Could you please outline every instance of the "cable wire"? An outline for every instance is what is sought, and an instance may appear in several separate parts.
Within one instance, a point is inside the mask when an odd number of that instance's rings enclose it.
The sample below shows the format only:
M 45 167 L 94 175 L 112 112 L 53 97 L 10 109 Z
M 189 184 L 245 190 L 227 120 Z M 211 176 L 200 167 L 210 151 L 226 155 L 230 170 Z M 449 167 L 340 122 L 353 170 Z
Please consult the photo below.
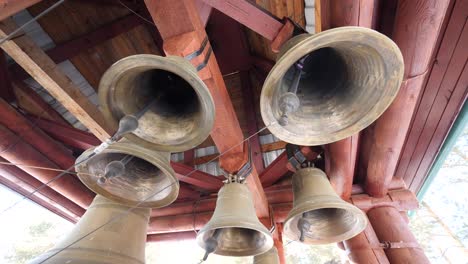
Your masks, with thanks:
M 66 1 L 64 0 L 60 0 L 42 12 L 38 15 L 21 26 L 19 27 L 15 30 L 7 35 L 7 36 L 0 40 L 0 45 L 1 45 L 12 38 L 16 36 L 15 35 L 26 27 L 51 11 Z
M 82 240 L 88 236 L 99 230 L 103 227 L 126 216 L 133 210 L 138 207 L 152 197 L 156 195 L 170 187 L 179 182 L 180 181 L 175 181 L 163 188 L 152 194 L 135 205 L 129 208 L 125 211 L 117 215 L 106 222 L 100 225 L 86 234 L 79 238 L 74 241 L 65 247 L 50 255 L 39 263 L 43 263 L 48 260 L 65 250 Z M 234 145 L 218 155 L 209 161 L 210 162 L 214 161 L 226 153 L 239 146 L 248 140 L 257 135 L 272 125 L 277 124 L 274 122 L 262 128 L 253 134 L 243 140 L 237 144 Z M 193 170 L 180 178 L 184 178 L 189 176 L 198 170 L 194 168 Z

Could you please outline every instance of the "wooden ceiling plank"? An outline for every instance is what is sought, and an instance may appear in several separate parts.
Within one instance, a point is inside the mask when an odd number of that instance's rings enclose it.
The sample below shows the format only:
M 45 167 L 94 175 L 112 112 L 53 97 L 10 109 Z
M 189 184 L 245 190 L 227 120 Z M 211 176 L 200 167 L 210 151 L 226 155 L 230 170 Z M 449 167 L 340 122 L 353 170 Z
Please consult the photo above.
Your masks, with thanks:
M 2 49 L 20 65 L 40 84 L 98 138 L 103 141 L 111 137 L 112 131 L 107 127 L 104 119 L 98 108 L 94 105 L 81 93 L 79 88 L 70 80 L 44 52 L 41 48 L 34 43 L 28 36 L 24 35 L 13 40 L 7 41 L 1 45 Z M 0 37 L 4 37 L 17 28 L 16 24 L 10 19 L 0 22 Z
M 9 102 L 11 102 L 15 100 L 15 95 L 13 91 L 13 89 L 10 77 L 8 71 L 7 61 L 4 53 L 1 49 L 0 52 L 0 97 Z
M 13 1 L 3 1 L 0 5 L 0 21 L 5 19 L 29 7 L 43 0 L 15 0 Z
M 421 91 L 437 41 L 450 0 L 413 1 L 405 0 L 398 3 L 393 38 L 402 52 L 405 63 L 404 81 L 396 98 L 390 106 L 376 122 L 374 135 L 368 164 L 366 182 L 366 190 L 370 195 L 380 197 L 386 194 L 388 184 L 395 173 L 397 165 L 410 125 L 417 101 Z M 419 30 L 423 23 L 425 30 Z
M 420 101 L 410 130 L 395 174 L 396 177 L 406 178 L 409 183 L 414 175 L 407 174 L 407 171 L 417 144 L 429 114 L 433 106 L 439 91 L 448 85 L 454 86 L 456 84 L 449 84 L 454 80 L 448 82 L 444 80 L 453 58 L 458 59 L 453 55 L 458 44 L 460 45 L 459 39 L 462 33 L 465 17 L 466 17 L 461 10 L 468 8 L 468 4 L 462 5 L 463 1 L 458 1 L 453 13 L 449 20 L 441 43 L 435 58 L 436 63 L 433 64 L 423 95 Z M 462 69 L 460 67 L 457 71 L 461 73 Z M 464 54 L 456 54 L 459 56 Z M 441 85 L 445 81 L 444 86 Z
M 66 42 L 58 45 L 44 52 L 57 64 L 74 57 L 85 51 L 90 49 L 133 29 L 143 23 L 142 19 L 133 14 L 131 14 L 103 26 L 93 31 Z M 29 78 L 29 76 L 21 66 L 17 64 L 13 64 L 8 67 L 12 75 L 12 79 L 17 80 L 23 80 Z
M 211 54 L 210 58 L 208 58 L 206 67 L 200 71 L 198 73 L 207 86 L 211 93 L 214 100 L 216 109 L 215 122 L 211 135 L 218 149 L 221 153 L 230 152 L 221 156 L 220 166 L 228 172 L 234 172 L 242 167 L 246 161 L 246 148 L 241 144 L 244 138 L 218 65 L 214 54 Z M 203 41 L 207 36 L 203 25 L 193 1 L 149 0 L 145 0 L 146 5 L 164 41 L 163 47 L 167 55 L 174 55 L 183 57 L 199 49 Z M 259 217 L 269 217 L 269 209 L 265 194 L 254 165 L 252 165 L 253 169 L 251 174 L 247 179 L 247 183 L 252 193 L 256 210 Z M 192 60 L 191 63 L 197 65 L 202 62 L 209 53 L 206 50 L 202 55 Z M 212 47 L 209 43 L 208 47 Z
M 220 11 L 269 40 L 273 40 L 284 25 L 276 17 L 252 3 L 246 0 L 232 0 L 228 2 L 216 0 L 202 0 L 207 4 Z

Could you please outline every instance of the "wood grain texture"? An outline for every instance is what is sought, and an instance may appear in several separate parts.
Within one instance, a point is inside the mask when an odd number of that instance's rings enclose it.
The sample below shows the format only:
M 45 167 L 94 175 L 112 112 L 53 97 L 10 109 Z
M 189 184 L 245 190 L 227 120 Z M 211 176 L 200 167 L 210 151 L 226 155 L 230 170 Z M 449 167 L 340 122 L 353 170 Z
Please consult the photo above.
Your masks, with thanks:
M 0 21 L 5 19 L 21 11 L 22 10 L 27 8 L 43 0 L 3 0 L 0 4 Z
M 207 86 L 214 100 L 216 109 L 215 122 L 211 135 L 218 149 L 222 153 L 229 151 L 220 158 L 220 166 L 229 172 L 234 172 L 240 168 L 245 163 L 246 151 L 245 147 L 241 143 L 244 138 L 237 118 L 235 113 L 217 62 L 215 55 L 212 54 L 208 60 L 207 67 L 198 73 Z M 162 1 L 144 0 L 154 21 L 158 26 L 159 31 L 164 42 L 164 49 L 167 54 L 179 56 L 186 56 L 199 48 L 206 36 L 206 33 L 194 4 L 192 1 L 183 1 L 177 2 L 166 0 Z M 254 164 L 251 175 L 247 179 L 247 184 L 252 192 L 253 198 L 258 217 L 269 217 L 269 212 L 268 203 L 257 173 Z M 208 54 L 204 54 L 191 61 L 195 65 Z
M 98 85 L 103 73 L 116 61 L 127 56 L 137 54 L 160 54 L 158 49 L 152 37 L 144 24 L 148 23 L 137 17 L 131 18 L 131 12 L 119 4 L 107 5 L 95 5 L 82 1 L 67 1 L 42 18 L 38 22 L 44 30 L 51 37 L 55 44 L 59 47 L 63 44 L 77 42 L 84 37 L 85 42 L 87 37 L 91 37 L 91 41 L 84 45 L 82 45 L 82 49 L 70 59 L 73 64 L 89 83 L 93 88 L 98 89 Z M 27 10 L 33 15 L 38 14 L 53 3 L 53 0 L 45 0 Z M 95 40 L 100 45 L 91 45 Z M 149 26 L 156 27 L 150 23 Z
M 409 228 L 407 223 L 401 216 L 399 212 L 396 208 L 389 206 L 379 207 L 373 209 L 368 212 L 368 217 L 372 225 L 379 240 L 382 242 L 386 241 L 391 242 L 407 243 L 408 246 L 400 248 L 394 248 L 386 249 L 385 252 L 390 263 L 411 263 L 426 264 L 430 263 L 429 259 L 425 256 L 423 249 L 418 244 L 416 239 Z
M 105 140 L 109 138 L 112 132 L 106 125 L 103 117 L 97 107 L 90 102 L 87 97 L 82 94 L 79 89 L 64 73 L 60 71 L 55 63 L 27 36 L 25 35 L 17 38 L 13 41 L 8 41 L 1 45 L 2 49 L 20 65 L 40 84 L 54 97 L 97 137 L 101 140 Z M 0 37 L 4 37 L 18 27 L 10 19 L 0 22 Z
M 418 191 L 425 179 L 429 169 L 441 146 L 459 110 L 466 98 L 468 82 L 466 61 L 468 60 L 468 50 L 465 44 L 468 40 L 468 28 L 466 21 L 468 14 L 468 1 L 457 1 L 455 5 L 436 57 L 422 95 L 418 103 L 414 117 L 396 172 L 395 177 L 404 178 L 410 189 Z
M 397 11 L 393 39 L 401 49 L 405 63 L 404 81 L 396 98 L 387 110 L 376 122 L 367 171 L 366 186 L 367 192 L 374 196 L 381 196 L 385 195 L 388 184 L 395 173 L 397 164 L 415 109 L 418 98 L 423 88 L 423 84 L 430 65 L 432 54 L 436 46 L 439 33 L 450 1 L 407 1 L 403 0 L 399 2 Z

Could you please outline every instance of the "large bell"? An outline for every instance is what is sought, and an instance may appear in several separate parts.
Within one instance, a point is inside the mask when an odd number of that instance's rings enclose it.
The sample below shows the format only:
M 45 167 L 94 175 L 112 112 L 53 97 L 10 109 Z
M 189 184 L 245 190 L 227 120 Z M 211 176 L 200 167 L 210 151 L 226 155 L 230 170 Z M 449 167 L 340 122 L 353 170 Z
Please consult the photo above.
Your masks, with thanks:
M 146 108 L 147 110 L 139 119 L 138 129 L 124 136 L 131 141 L 156 150 L 170 152 L 178 152 L 191 149 L 203 142 L 208 136 L 213 126 L 215 109 L 213 100 L 205 84 L 198 76 L 195 68 L 186 60 L 180 57 L 163 57 L 145 54 L 130 56 L 120 60 L 111 66 L 104 74 L 99 85 L 99 98 L 103 113 L 112 126 L 116 128 L 120 119 L 127 115 L 136 115 Z
M 258 255 L 254 256 L 253 264 L 280 264 L 280 262 L 277 249 L 274 245 L 270 250 L 265 253 Z
M 179 190 L 179 184 L 174 172 L 170 164 L 170 153 L 166 152 L 160 152 L 142 147 L 142 146 L 123 140 L 123 141 L 111 144 L 108 148 L 83 163 L 80 163 L 89 156 L 94 151 L 94 147 L 86 151 L 77 159 L 76 170 L 80 179 L 89 189 L 114 201 L 130 206 L 157 208 L 171 204 L 177 198 Z
M 107 199 L 103 196 L 97 195 L 86 212 L 70 233 L 50 250 L 32 261 L 31 264 L 47 263 L 48 264 L 61 264 L 65 263 L 82 264 L 140 264 L 145 262 L 145 249 L 147 228 L 150 215 L 150 208 L 134 208 L 130 211 L 130 207 L 125 206 Z
M 367 219 L 364 213 L 359 209 L 353 205 L 342 200 L 334 191 L 325 173 L 319 169 L 315 168 L 304 168 L 299 170 L 294 174 L 292 179 L 294 200 L 293 204 L 293 208 L 289 213 L 284 224 L 284 235 L 293 240 L 302 242 L 308 244 L 324 244 L 342 241 L 352 238 L 364 230 L 367 224 Z
M 264 122 L 275 136 L 286 142 L 298 145 L 320 145 L 340 140 L 361 131 L 377 119 L 386 109 L 397 95 L 403 76 L 403 57 L 397 45 L 386 36 L 370 29 L 355 27 L 341 27 L 313 35 L 305 34 L 294 37 L 283 46 L 275 65 L 264 82 L 260 103 L 262 117 Z
M 215 254 L 226 256 L 251 256 L 261 254 L 269 250 L 273 245 L 273 240 L 271 235 L 265 226 L 263 226 L 257 217 L 253 203 L 251 193 L 246 185 L 238 183 L 230 183 L 223 186 L 219 192 L 214 213 L 210 221 L 197 233 L 197 243 L 208 252 L 212 252 Z

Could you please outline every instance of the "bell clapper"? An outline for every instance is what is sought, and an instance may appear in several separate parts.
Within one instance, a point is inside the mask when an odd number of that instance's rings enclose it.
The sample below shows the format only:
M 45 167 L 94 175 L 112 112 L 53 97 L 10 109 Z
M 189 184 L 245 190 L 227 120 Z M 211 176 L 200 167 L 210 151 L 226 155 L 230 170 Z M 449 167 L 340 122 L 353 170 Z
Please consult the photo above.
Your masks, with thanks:
M 130 155 L 126 155 L 120 160 L 116 160 L 111 162 L 106 165 L 104 175 L 99 178 L 98 181 L 99 184 L 105 184 L 109 178 L 113 177 L 120 176 L 124 174 L 125 172 L 126 167 L 125 167 L 128 163 L 128 162 L 132 160 L 134 156 Z
M 206 261 L 209 255 L 215 251 L 218 245 L 218 238 L 220 233 L 219 229 L 216 229 L 212 235 L 205 241 L 205 253 L 203 258 L 202 261 Z
M 311 225 L 309 221 L 305 218 L 307 217 L 306 213 L 303 213 L 301 218 L 298 221 L 298 222 L 297 226 L 300 232 L 300 235 L 299 240 L 302 242 L 304 242 L 305 233 L 309 231 Z
M 287 92 L 281 95 L 279 99 L 279 108 L 282 114 L 278 122 L 282 126 L 286 126 L 288 123 L 288 114 L 296 112 L 300 106 L 300 101 L 297 96 L 297 92 L 300 80 L 303 72 L 304 62 L 307 57 L 307 55 L 295 63 L 295 71 L 292 83 Z

